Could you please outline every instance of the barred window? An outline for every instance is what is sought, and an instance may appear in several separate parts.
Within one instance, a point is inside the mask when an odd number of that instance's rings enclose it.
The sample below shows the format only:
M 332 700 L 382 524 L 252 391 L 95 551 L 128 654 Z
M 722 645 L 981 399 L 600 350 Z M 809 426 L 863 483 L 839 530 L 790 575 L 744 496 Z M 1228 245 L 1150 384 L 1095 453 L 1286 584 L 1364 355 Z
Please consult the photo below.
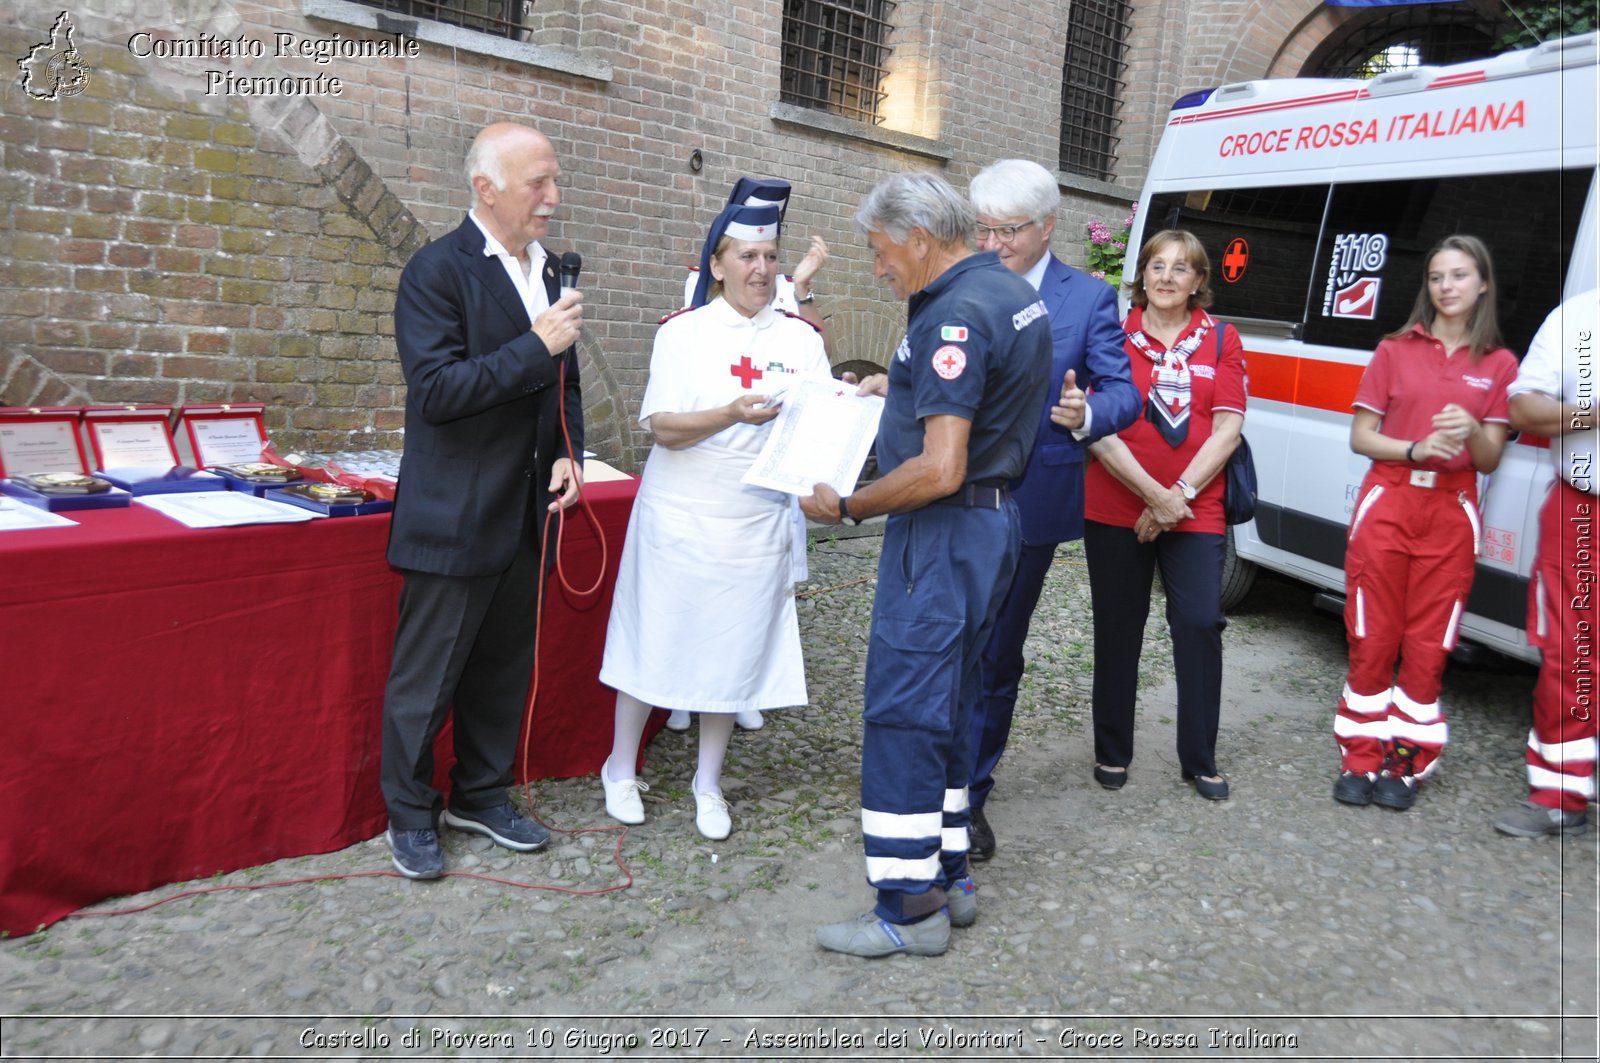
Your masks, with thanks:
M 526 8 L 531 7 L 529 0 L 355 0 L 358 4 L 383 11 L 478 31 L 501 37 L 519 39 L 524 29 L 523 18 Z
M 1467 5 L 1456 7 L 1429 6 L 1397 8 L 1369 20 L 1352 23 L 1348 32 L 1318 48 L 1303 72 L 1304 76 L 1371 78 L 1390 71 L 1408 69 L 1424 65 L 1446 65 L 1486 57 L 1506 49 L 1495 44 L 1495 31 L 1501 27 Z
M 781 100 L 787 103 L 818 109 L 870 124 L 881 124 L 880 106 L 885 94 L 881 87 L 890 50 L 887 40 L 890 30 L 888 18 L 895 6 L 894 0 L 784 0 Z
M 1111 180 L 1117 142 L 1115 112 L 1123 85 L 1124 56 L 1132 5 L 1124 0 L 1071 0 L 1063 70 L 1059 162 L 1060 170 L 1103 180 Z

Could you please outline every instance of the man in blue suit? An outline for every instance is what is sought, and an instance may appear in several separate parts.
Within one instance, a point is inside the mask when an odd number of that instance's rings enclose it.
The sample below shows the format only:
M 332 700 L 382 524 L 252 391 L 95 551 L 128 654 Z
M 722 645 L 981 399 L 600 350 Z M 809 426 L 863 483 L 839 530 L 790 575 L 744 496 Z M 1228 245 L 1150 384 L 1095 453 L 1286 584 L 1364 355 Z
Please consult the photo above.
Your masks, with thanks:
M 982 700 L 973 713 L 969 738 L 974 757 L 969 793 L 971 820 L 969 857 L 979 861 L 992 857 L 996 843 L 983 808 L 994 783 L 993 774 L 1006 746 L 1024 662 L 1023 648 L 1032 615 L 1058 544 L 1083 536 L 1084 449 L 1092 442 L 1121 430 L 1136 420 L 1142 403 L 1132 381 L 1113 287 L 1064 264 L 1048 250 L 1061 197 L 1055 177 L 1037 163 L 1011 158 L 994 163 L 972 178 L 968 194 L 978 216 L 978 248 L 997 252 L 1003 264 L 1032 283 L 1048 309 L 1053 341 L 1051 386 L 1039 401 L 1040 427 L 1022 477 L 1010 486 L 1021 516 L 1022 553 L 982 656 Z
M 480 834 L 513 851 L 531 851 L 546 844 L 548 831 L 518 814 L 507 795 L 534 655 L 533 630 L 541 565 L 550 563 L 540 545 L 545 516 L 574 502 L 580 482 L 583 423 L 576 343 L 582 323 L 581 294 L 559 295 L 556 266 L 539 243 L 560 200 L 559 165 L 549 140 L 531 127 L 497 122 L 477 135 L 465 161 L 474 204 L 457 230 L 417 251 L 402 273 L 396 298 L 395 336 L 406 385 L 405 443 L 387 556 L 404 577 L 391 671 L 384 702 L 381 784 L 391 820 L 387 837 L 397 871 L 413 879 L 438 878 L 443 870 L 437 823 Z M 451 707 L 456 758 L 448 809 L 432 785 L 434 739 Z

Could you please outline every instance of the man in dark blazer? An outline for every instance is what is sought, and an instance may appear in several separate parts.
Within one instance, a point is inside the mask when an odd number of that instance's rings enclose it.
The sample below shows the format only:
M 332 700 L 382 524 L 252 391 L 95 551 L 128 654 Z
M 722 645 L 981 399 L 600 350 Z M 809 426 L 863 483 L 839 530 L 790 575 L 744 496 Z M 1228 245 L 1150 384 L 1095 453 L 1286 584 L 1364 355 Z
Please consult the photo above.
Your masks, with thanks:
M 1061 195 L 1054 176 L 1036 163 L 1013 158 L 993 163 L 972 179 L 968 195 L 978 215 L 978 248 L 997 251 L 1003 264 L 1035 285 L 1048 309 L 1053 339 L 1051 393 L 1040 397 L 1040 426 L 1023 475 L 1011 488 L 1021 516 L 1022 553 L 982 657 L 982 700 L 973 713 L 970 737 L 974 765 L 969 790 L 972 820 L 969 857 L 984 861 L 994 854 L 995 840 L 983 807 L 994 784 L 993 773 L 1006 747 L 1024 662 L 1023 649 L 1032 615 L 1058 544 L 1083 536 L 1084 451 L 1089 443 L 1127 427 L 1140 413 L 1140 397 L 1132 382 L 1113 286 L 1066 266 L 1048 250 Z
M 553 562 L 540 548 L 545 515 L 577 499 L 584 439 L 576 343 L 582 323 L 581 294 L 559 294 L 555 264 L 539 243 L 560 200 L 560 171 L 551 142 L 531 127 L 498 122 L 477 135 L 466 159 L 474 206 L 458 229 L 416 252 L 401 275 L 395 310 L 396 341 L 407 386 L 405 440 L 387 558 L 404 576 L 392 668 L 385 692 L 381 783 L 391 822 L 387 836 L 396 869 L 410 878 L 435 878 L 443 874 L 437 822 L 485 836 L 518 852 L 538 849 L 549 839 L 546 829 L 520 816 L 507 795 L 534 655 L 533 630 L 541 565 Z M 452 706 L 455 757 L 448 809 L 432 785 L 434 740 Z

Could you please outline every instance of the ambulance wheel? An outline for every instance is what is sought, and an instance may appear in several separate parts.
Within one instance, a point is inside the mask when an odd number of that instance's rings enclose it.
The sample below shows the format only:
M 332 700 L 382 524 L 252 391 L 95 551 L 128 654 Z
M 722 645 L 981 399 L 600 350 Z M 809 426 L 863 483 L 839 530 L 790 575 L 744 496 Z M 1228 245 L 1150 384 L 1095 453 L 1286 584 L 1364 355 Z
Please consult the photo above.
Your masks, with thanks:
M 1224 612 L 1230 611 L 1243 602 L 1255 583 L 1258 573 L 1258 566 L 1253 562 L 1240 558 L 1235 549 L 1233 528 L 1229 527 L 1225 535 L 1225 550 L 1221 586 L 1221 604 Z

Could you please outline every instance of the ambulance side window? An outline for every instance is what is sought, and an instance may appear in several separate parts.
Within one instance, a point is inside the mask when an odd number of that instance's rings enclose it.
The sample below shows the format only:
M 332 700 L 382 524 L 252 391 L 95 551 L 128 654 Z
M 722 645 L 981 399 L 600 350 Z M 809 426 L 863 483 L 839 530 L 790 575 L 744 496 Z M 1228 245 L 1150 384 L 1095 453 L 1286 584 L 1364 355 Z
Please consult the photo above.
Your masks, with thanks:
M 1303 337 L 1307 342 L 1368 350 L 1406 321 L 1421 285 L 1425 253 L 1445 236 L 1460 232 L 1482 238 L 1493 258 L 1499 290 L 1497 307 L 1502 334 L 1509 347 L 1520 356 L 1548 310 L 1561 301 L 1563 283 L 1592 170 L 1493 174 L 1337 185 L 1333 190 L 1327 224 L 1312 275 L 1312 296 Z
M 1317 240 L 1329 191 L 1328 184 L 1169 193 L 1151 197 L 1144 232 L 1148 235 L 1164 228 L 1183 228 L 1195 233 L 1210 257 L 1214 298 L 1209 310 L 1228 319 L 1251 319 L 1279 323 L 1289 331 L 1306 319 L 1309 280 L 1316 257 Z M 1127 267 L 1131 270 L 1137 250 L 1132 249 Z

